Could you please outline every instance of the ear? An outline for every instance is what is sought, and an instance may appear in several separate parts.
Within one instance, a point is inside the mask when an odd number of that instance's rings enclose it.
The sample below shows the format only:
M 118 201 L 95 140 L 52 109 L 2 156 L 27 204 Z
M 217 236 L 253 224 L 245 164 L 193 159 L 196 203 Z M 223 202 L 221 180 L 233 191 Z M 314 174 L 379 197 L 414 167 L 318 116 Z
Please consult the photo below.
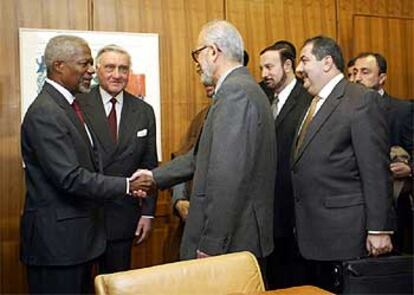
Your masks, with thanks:
M 283 67 L 284 71 L 287 73 L 291 72 L 292 70 L 293 72 L 293 68 L 292 61 L 289 59 L 288 59 L 284 62 Z
M 334 65 L 333 58 L 329 55 L 328 55 L 324 57 L 322 61 L 323 63 L 323 71 L 328 72 L 331 70 Z
M 221 51 L 217 46 L 218 45 L 215 44 L 211 45 L 212 50 L 211 51 L 211 56 L 214 62 L 215 61 L 218 59 L 219 55 L 218 53 Z
M 52 66 L 54 70 L 54 72 L 58 73 L 62 73 L 63 72 L 65 67 L 65 63 L 62 61 L 54 61 L 52 65 Z
M 385 73 L 381 73 L 379 76 L 379 84 L 383 86 L 384 85 L 387 78 L 387 74 Z

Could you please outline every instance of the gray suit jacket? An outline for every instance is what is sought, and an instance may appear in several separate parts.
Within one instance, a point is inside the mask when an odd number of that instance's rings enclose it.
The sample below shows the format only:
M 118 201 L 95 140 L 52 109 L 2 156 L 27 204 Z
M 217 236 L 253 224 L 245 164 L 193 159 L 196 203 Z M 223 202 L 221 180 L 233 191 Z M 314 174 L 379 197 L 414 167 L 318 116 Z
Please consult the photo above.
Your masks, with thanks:
M 99 165 L 96 151 L 91 147 L 87 134 L 68 102 L 54 87 L 46 83 L 42 90 L 27 112 L 22 125 L 21 136 L 22 153 L 25 166 L 27 192 L 21 224 L 21 239 L 22 261 L 30 265 L 73 265 L 92 260 L 104 252 L 106 241 L 102 212 L 103 201 L 108 201 L 125 196 L 126 188 L 126 178 L 104 176 L 97 173 Z
M 181 258 L 185 259 L 194 258 L 198 249 L 210 255 L 246 250 L 250 251 L 259 257 L 267 256 L 273 250 L 273 195 L 276 165 L 276 150 L 273 120 L 267 98 L 251 76 L 247 69 L 243 67 L 235 70 L 229 74 L 216 94 L 213 105 L 209 112 L 199 141 L 194 150 L 183 156 L 178 157 L 166 165 L 154 170 L 154 176 L 158 186 L 167 187 L 184 180 L 188 180 L 194 175 L 190 209 L 183 236 L 181 248 Z
M 148 104 L 125 91 L 117 144 L 114 143 L 110 134 L 107 119 L 99 91 L 99 87 L 94 87 L 89 94 L 79 95 L 79 101 L 86 118 L 89 127 L 96 136 L 96 143 L 101 147 L 103 163 L 103 173 L 106 175 L 128 177 L 132 175 L 138 168 L 145 169 L 154 169 L 157 165 L 155 116 L 152 107 Z M 154 216 L 156 200 L 154 195 L 142 201 L 142 206 L 139 206 L 139 201 L 135 198 L 127 197 L 119 199 L 112 202 L 107 202 L 104 204 L 105 214 L 105 226 L 108 240 L 126 239 L 130 239 L 134 237 L 136 227 L 140 214 Z M 142 132 L 143 136 L 137 136 L 138 132 Z
M 389 167 L 389 140 L 387 124 L 382 110 L 378 102 L 380 98 L 378 94 L 359 85 L 350 83 L 343 79 L 336 86 L 310 124 L 303 143 L 296 158 L 292 160 L 292 179 L 294 191 L 297 235 L 300 252 L 306 259 L 321 260 L 341 260 L 350 259 L 366 255 L 365 243 L 368 230 L 377 231 L 392 230 L 391 209 L 391 187 Z

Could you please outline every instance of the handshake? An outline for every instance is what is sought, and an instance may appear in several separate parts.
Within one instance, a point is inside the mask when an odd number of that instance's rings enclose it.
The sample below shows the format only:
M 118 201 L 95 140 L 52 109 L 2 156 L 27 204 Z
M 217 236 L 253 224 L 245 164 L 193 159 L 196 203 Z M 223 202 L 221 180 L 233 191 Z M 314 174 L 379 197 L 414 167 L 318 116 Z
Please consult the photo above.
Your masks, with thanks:
M 145 198 L 149 195 L 155 193 L 156 189 L 156 184 L 151 171 L 150 170 L 142 169 L 138 169 L 129 179 L 129 190 L 130 192 L 134 197 Z

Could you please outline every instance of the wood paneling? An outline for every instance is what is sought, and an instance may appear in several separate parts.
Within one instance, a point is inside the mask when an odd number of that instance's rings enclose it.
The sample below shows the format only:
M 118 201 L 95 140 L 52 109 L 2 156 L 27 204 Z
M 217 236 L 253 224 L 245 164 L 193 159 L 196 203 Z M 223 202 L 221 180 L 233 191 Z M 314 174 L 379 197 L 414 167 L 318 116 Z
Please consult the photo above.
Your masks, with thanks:
M 0 180 L 0 293 L 25 293 L 26 284 L 24 268 L 19 258 L 19 230 L 20 214 L 24 200 L 24 187 L 22 163 L 20 153 L 20 96 L 18 27 L 73 29 L 88 30 L 90 0 L 1 0 L 0 5 L 0 55 L 3 59 L 3 65 L 0 70 Z
M 0 54 L 3 58 L 3 65 L 0 69 L 0 266 L 0 293 L 22 293 L 26 292 L 24 268 L 19 261 L 19 219 L 24 197 L 24 185 L 19 143 L 20 117 L 20 105 L 18 35 L 18 27 L 158 33 L 160 38 L 160 56 L 162 127 L 163 156 L 165 160 L 170 158 L 170 153 L 178 148 L 181 139 L 194 115 L 208 103 L 190 56 L 190 52 L 193 48 L 201 25 L 212 19 L 228 19 L 240 29 L 251 58 L 250 68 L 259 81 L 259 51 L 278 39 L 288 39 L 299 48 L 306 38 L 322 33 L 339 39 L 347 60 L 356 50 L 371 49 L 381 43 L 396 60 L 387 56 L 390 65 L 389 86 L 394 85 L 392 79 L 402 79 L 395 84 L 412 96 L 414 84 L 413 67 L 413 35 L 414 27 L 410 18 L 414 18 L 414 1 L 410 0 L 0 0 Z M 154 229 L 149 240 L 133 249 L 133 263 L 135 267 L 169 262 L 176 246 L 171 236 L 177 225 L 177 219 L 172 216 L 168 192 L 162 192 L 159 199 Z M 392 18 L 381 24 L 385 33 L 378 36 L 377 21 L 374 17 Z M 372 28 L 361 34 L 359 28 L 369 24 Z M 403 40 L 407 41 L 407 47 L 400 47 Z M 368 17 L 360 20 L 356 15 Z M 406 18 L 397 22 L 397 18 Z M 356 31 L 353 35 L 353 23 Z
M 249 53 L 251 62 L 249 67 L 257 80 L 260 80 L 259 61 L 259 54 L 262 49 L 278 40 L 285 39 L 290 41 L 296 46 L 298 53 L 305 39 L 320 34 L 327 35 L 336 39 L 336 13 L 334 0 L 304 0 L 300 1 L 286 0 L 257 0 L 253 1 L 245 0 L 228 0 L 226 3 L 226 17 L 230 21 L 239 29 L 243 37 L 246 49 Z
M 414 1 L 410 0 L 341 0 L 337 0 L 338 4 L 339 39 L 340 43 L 343 47 L 345 58 L 348 59 L 356 53 L 352 51 L 353 38 L 354 38 L 352 26 L 353 26 L 353 17 L 357 14 L 361 14 L 375 16 L 398 17 L 414 17 Z
M 392 95 L 407 99 L 408 98 L 414 99 L 413 87 L 414 83 L 414 70 L 412 66 L 414 61 L 413 44 L 413 30 L 412 19 L 414 19 L 414 1 L 410 0 L 337 0 L 338 4 L 339 42 L 344 52 L 345 59 L 347 60 L 356 55 L 361 51 L 378 51 L 384 53 L 389 65 L 390 70 L 386 84 L 386 87 Z
M 411 66 L 414 62 L 414 19 L 377 16 L 355 15 L 353 25 L 354 38 L 353 39 L 353 52 L 356 53 L 367 51 L 379 52 L 387 58 L 388 62 L 388 66 L 386 86 L 387 91 L 394 96 L 407 99 L 414 98 L 414 87 L 413 70 Z

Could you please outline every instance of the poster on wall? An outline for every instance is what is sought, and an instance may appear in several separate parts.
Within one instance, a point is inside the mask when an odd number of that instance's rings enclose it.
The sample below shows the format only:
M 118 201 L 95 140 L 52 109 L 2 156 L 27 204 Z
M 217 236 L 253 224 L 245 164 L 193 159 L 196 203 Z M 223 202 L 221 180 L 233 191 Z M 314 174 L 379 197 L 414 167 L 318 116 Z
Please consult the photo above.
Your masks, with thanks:
M 150 104 L 153 108 L 155 113 L 157 128 L 157 147 L 158 159 L 162 161 L 161 144 L 161 125 L 160 92 L 159 53 L 159 41 L 158 34 L 148 33 L 101 32 L 97 31 L 49 30 L 43 29 L 19 28 L 20 57 L 21 109 L 21 119 L 22 121 L 28 108 L 42 88 L 46 75 L 46 66 L 44 60 L 44 50 L 48 41 L 53 37 L 60 34 L 76 35 L 84 39 L 88 42 L 92 52 L 92 56 L 95 57 L 99 49 L 109 44 L 116 44 L 126 49 L 131 56 L 131 69 L 127 91 Z M 93 84 L 98 83 L 95 75 Z

